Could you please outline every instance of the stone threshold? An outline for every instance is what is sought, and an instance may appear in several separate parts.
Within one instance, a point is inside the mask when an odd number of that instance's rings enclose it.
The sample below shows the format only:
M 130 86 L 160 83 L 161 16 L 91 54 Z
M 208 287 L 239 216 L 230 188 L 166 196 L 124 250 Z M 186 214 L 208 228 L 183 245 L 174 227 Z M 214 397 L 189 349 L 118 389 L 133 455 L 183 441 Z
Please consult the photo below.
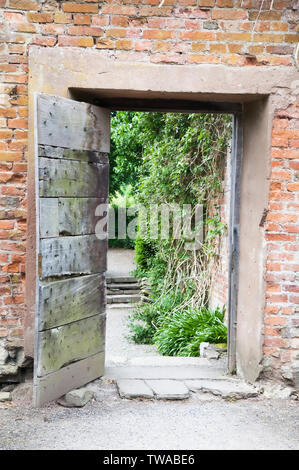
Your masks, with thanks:
M 121 398 L 132 399 L 146 399 L 169 400 L 185 400 L 191 397 L 191 392 L 198 392 L 210 394 L 226 399 L 236 400 L 257 397 L 261 392 L 260 388 L 236 379 L 231 379 L 221 380 L 217 379 L 213 380 L 200 379 L 196 380 L 191 380 L 155 379 L 146 380 L 136 379 L 118 379 L 116 382 L 119 394 Z

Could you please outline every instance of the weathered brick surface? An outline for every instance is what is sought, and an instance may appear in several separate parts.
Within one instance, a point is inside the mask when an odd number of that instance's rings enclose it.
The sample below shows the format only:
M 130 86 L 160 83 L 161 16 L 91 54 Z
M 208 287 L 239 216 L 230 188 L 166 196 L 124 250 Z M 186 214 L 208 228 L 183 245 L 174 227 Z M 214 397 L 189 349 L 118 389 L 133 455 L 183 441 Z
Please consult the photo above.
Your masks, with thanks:
M 1 188 L 0 203 L 1 224 L 0 229 L 0 339 L 23 342 L 24 291 L 26 228 L 26 190 L 27 112 L 28 50 L 31 44 L 49 47 L 71 47 L 94 48 L 101 54 L 112 53 L 115 60 L 130 60 L 163 64 L 225 64 L 231 66 L 269 66 L 294 67 L 294 50 L 297 40 L 298 1 L 292 0 L 167 0 L 159 8 L 160 0 L 76 0 L 72 1 L 0 0 L 1 31 L 0 54 L 0 184 Z M 268 213 L 265 228 L 269 254 L 266 277 L 267 285 L 265 319 L 265 363 L 267 368 L 277 374 L 289 375 L 288 367 L 296 355 L 296 326 L 293 322 L 298 319 L 298 293 L 296 289 L 298 262 L 295 257 L 298 246 L 298 141 L 298 108 L 292 106 L 277 113 L 273 123 L 272 171 Z

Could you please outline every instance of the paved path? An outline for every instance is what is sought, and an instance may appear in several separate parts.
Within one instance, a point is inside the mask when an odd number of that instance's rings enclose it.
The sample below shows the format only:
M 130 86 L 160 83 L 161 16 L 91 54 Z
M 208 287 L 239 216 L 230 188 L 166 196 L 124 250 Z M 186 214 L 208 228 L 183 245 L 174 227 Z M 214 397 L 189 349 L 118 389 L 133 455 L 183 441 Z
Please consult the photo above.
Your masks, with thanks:
M 269 400 L 257 398 L 233 402 L 214 397 L 194 393 L 188 401 L 128 400 L 119 398 L 115 390 L 115 386 L 105 384 L 96 395 L 96 400 L 89 403 L 82 409 L 64 408 L 55 404 L 36 410 L 22 402 L 6 408 L 0 404 L 0 449 L 150 449 L 162 450 L 198 449 L 299 449 L 298 418 L 298 403 L 291 400 Z
M 107 271 L 106 275 L 109 276 L 118 276 L 116 275 L 123 276 L 130 275 L 135 268 L 135 264 L 134 260 L 135 254 L 134 250 L 129 249 L 113 248 L 109 248 L 108 252 L 107 261 Z
M 141 360 L 141 366 L 143 361 L 141 358 L 149 356 L 158 356 L 155 346 L 149 345 L 138 345 L 128 340 L 129 329 L 127 325 L 128 321 L 128 317 L 132 314 L 133 310 L 132 308 L 107 308 L 106 351 L 106 366 L 109 367 L 129 364 L 129 360 L 135 358 Z

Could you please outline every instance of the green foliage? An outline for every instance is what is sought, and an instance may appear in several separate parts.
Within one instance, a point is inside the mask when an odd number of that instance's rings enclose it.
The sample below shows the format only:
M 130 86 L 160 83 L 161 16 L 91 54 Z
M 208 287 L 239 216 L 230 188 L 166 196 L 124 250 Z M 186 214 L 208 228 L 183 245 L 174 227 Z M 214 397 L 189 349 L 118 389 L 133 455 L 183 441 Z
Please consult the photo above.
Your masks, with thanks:
M 110 207 L 114 209 L 115 223 L 115 239 L 109 239 L 109 247 L 134 249 L 135 242 L 128 237 L 121 239 L 117 237 L 118 233 L 118 212 L 120 208 L 126 208 L 131 207 L 136 205 L 133 193 L 133 187 L 129 184 L 127 185 L 122 185 L 119 191 L 116 191 L 114 195 L 110 198 Z M 127 216 L 127 225 L 135 217 L 131 217 Z
M 136 201 L 147 207 L 151 204 L 171 203 L 196 205 L 201 202 L 204 206 L 204 230 L 205 238 L 200 249 L 195 252 L 184 250 L 184 240 L 150 240 L 149 234 L 138 235 L 135 243 L 137 267 L 135 274 L 139 277 L 148 277 L 152 289 L 151 304 L 142 304 L 130 318 L 130 327 L 133 340 L 140 343 L 157 343 L 161 352 L 165 354 L 196 355 L 199 349 L 199 341 L 213 341 L 222 335 L 222 339 L 226 339 L 226 328 L 219 318 L 219 313 L 207 311 L 211 278 L 211 262 L 217 258 L 217 243 L 226 226 L 221 222 L 215 200 L 222 190 L 222 184 L 224 163 L 231 132 L 231 120 L 229 116 L 205 114 L 144 113 L 118 112 L 112 114 L 112 148 L 110 160 L 111 174 L 111 194 L 116 196 L 123 184 L 130 184 Z M 182 331 L 182 337 L 188 338 L 187 343 L 181 342 L 166 347 L 167 337 L 173 338 L 178 331 Z M 199 326 L 201 319 L 208 321 L 206 330 Z M 190 322 L 186 321 L 190 315 Z
M 223 321 L 225 311 L 220 311 L 218 308 L 213 312 L 206 308 L 194 309 L 189 307 L 182 311 L 177 311 L 173 314 L 168 312 L 159 319 L 160 325 L 154 337 L 154 341 L 157 346 L 158 350 L 162 355 L 175 356 L 199 356 L 200 352 L 199 347 L 201 342 L 220 343 L 225 343 L 227 339 L 227 328 Z
M 160 297 L 153 303 L 145 303 L 136 308 L 132 315 L 130 315 L 128 325 L 131 332 L 131 339 L 138 344 L 154 344 L 155 333 L 157 332 L 160 320 L 168 315 L 175 307 L 181 303 L 182 299 L 180 294 L 170 293 L 169 295 Z
M 142 273 L 147 273 L 152 263 L 152 261 L 156 253 L 157 249 L 156 244 L 154 240 L 142 238 L 139 234 L 135 241 L 135 260 L 137 265 L 139 269 L 138 273 L 139 273 L 138 277 L 142 277 Z
M 111 113 L 111 149 L 109 157 L 110 165 L 110 194 L 113 195 L 123 186 L 131 185 L 133 190 L 138 183 L 139 173 L 142 154 L 142 142 L 139 135 L 139 117 L 139 113 L 119 111 Z

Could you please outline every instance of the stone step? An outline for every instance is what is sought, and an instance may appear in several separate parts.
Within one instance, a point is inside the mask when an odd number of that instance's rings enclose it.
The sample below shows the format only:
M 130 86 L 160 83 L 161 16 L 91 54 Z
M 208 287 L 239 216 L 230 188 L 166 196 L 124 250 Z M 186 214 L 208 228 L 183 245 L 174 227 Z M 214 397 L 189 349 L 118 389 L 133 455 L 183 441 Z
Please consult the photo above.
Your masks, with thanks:
M 106 278 L 106 282 L 107 284 L 120 283 L 136 283 L 138 282 L 136 278 L 132 276 L 111 276 L 107 275 Z
M 133 295 L 111 295 L 107 296 L 107 304 L 116 303 L 135 303 L 140 301 L 140 295 L 136 294 L 131 294 Z
M 130 303 L 108 303 L 108 300 L 107 302 L 107 308 L 112 309 L 118 309 L 116 310 L 123 309 L 130 309 L 135 308 L 133 307 L 139 303 L 140 302 Z
M 139 289 L 125 290 L 120 290 L 122 289 L 116 290 L 118 289 L 112 290 L 110 290 L 110 289 L 106 291 L 107 296 L 110 297 L 116 295 L 122 295 L 129 296 L 133 295 L 140 294 L 140 293 Z
M 109 286 L 108 284 L 107 289 L 112 290 L 116 289 L 127 290 L 137 289 L 140 290 L 139 285 L 136 281 L 135 283 L 109 283 Z
M 140 293 L 140 289 L 138 289 L 138 286 L 134 288 L 136 289 L 117 289 L 116 287 L 113 289 L 107 288 L 107 294 L 138 294 Z

